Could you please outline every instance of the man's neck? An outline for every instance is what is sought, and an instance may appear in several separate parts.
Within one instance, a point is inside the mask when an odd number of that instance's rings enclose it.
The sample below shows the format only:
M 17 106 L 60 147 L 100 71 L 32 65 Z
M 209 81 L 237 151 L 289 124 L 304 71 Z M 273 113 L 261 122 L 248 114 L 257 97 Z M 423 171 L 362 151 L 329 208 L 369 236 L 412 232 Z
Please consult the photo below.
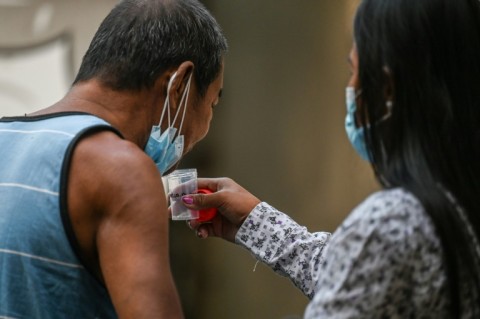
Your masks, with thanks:
M 85 112 L 94 115 L 103 119 L 120 131 L 126 139 L 136 144 L 142 148 L 148 139 L 151 128 L 156 123 L 152 123 L 152 119 L 155 118 L 156 108 L 154 98 L 152 98 L 150 92 L 144 91 L 135 92 L 129 91 L 117 91 L 107 88 L 96 81 L 92 80 L 91 81 L 80 83 L 72 87 L 65 97 L 51 106 L 29 115 L 37 115 L 60 112 L 75 111 Z

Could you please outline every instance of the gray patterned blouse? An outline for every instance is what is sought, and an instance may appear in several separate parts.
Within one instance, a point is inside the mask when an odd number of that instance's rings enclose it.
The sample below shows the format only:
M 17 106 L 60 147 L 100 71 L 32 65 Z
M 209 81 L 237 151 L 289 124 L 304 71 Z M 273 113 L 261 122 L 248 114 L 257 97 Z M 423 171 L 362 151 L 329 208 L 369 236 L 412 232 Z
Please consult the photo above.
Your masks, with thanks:
M 401 189 L 393 189 L 376 192 L 358 206 L 333 234 L 324 232 L 310 233 L 287 216 L 266 203 L 260 203 L 249 215 L 236 235 L 236 242 L 247 249 L 259 260 L 271 267 L 275 272 L 287 277 L 311 299 L 305 313 L 306 318 L 446 318 L 449 301 L 446 289 L 446 275 L 442 260 L 442 250 L 432 222 L 417 199 L 409 193 Z M 473 316 L 467 313 L 464 317 L 468 318 Z

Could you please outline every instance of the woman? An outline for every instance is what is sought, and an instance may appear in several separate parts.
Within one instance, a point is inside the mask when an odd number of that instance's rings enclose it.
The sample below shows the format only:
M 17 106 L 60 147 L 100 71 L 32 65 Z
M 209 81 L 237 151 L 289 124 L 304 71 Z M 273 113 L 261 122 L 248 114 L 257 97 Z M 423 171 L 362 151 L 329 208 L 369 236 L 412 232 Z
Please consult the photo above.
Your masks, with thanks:
M 190 223 L 200 237 L 218 236 L 243 246 L 277 272 L 290 278 L 311 300 L 305 314 L 305 318 L 408 318 L 412 317 L 451 318 L 476 318 L 480 316 L 480 248 L 478 241 L 480 230 L 480 202 L 477 198 L 480 193 L 480 58 L 480 2 L 476 0 L 363 0 L 359 7 L 354 22 L 354 44 L 350 56 L 352 73 L 347 90 L 347 109 L 346 128 L 350 141 L 361 156 L 369 161 L 383 189 L 372 195 L 356 208 L 334 233 L 311 233 L 271 206 L 262 202 L 229 179 L 201 179 L 199 187 L 207 187 L 216 192 L 210 195 L 191 195 L 184 197 L 184 203 L 191 208 L 218 207 L 220 214 L 208 224 Z

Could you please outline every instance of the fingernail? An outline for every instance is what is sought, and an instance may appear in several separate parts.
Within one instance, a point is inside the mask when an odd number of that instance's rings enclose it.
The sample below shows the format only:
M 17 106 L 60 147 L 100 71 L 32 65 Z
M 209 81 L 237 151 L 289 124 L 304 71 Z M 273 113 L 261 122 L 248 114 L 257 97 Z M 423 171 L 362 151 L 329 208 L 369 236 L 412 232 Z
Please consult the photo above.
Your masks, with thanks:
M 187 195 L 187 196 L 182 197 L 182 201 L 185 203 L 191 205 L 189 204 L 193 204 L 193 197 Z

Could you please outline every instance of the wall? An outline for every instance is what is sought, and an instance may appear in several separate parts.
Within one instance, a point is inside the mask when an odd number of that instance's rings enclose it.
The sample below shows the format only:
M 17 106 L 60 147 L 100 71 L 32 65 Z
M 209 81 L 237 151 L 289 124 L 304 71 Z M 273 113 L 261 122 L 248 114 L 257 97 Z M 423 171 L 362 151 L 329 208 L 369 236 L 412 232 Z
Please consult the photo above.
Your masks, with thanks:
M 224 94 L 220 104 L 214 111 L 214 118 L 209 135 L 183 163 L 184 167 L 196 166 L 203 176 L 228 176 L 233 178 L 260 198 L 272 204 L 306 226 L 312 231 L 333 231 L 350 210 L 376 187 L 369 166 L 358 157 L 350 145 L 344 131 L 345 105 L 345 88 L 349 75 L 347 59 L 352 41 L 351 17 L 357 1 L 335 0 L 244 0 L 233 1 L 207 1 L 208 5 L 223 28 L 230 44 L 230 50 L 226 58 Z M 172 240 L 174 259 L 180 269 L 196 270 L 197 276 L 188 276 L 188 289 L 181 290 L 189 309 L 193 308 L 192 318 L 288 318 L 302 315 L 308 300 L 287 279 L 280 277 L 261 264 L 257 265 L 249 253 L 240 248 L 217 239 L 199 240 L 183 225 L 173 224 Z M 186 291 L 196 294 L 184 295 Z
M 117 0 L 84 0 L 80 1 L 68 0 L 0 0 L 0 116 L 9 116 L 27 113 L 47 106 L 61 98 L 69 88 L 75 73 L 79 66 L 84 53 L 100 22 Z

